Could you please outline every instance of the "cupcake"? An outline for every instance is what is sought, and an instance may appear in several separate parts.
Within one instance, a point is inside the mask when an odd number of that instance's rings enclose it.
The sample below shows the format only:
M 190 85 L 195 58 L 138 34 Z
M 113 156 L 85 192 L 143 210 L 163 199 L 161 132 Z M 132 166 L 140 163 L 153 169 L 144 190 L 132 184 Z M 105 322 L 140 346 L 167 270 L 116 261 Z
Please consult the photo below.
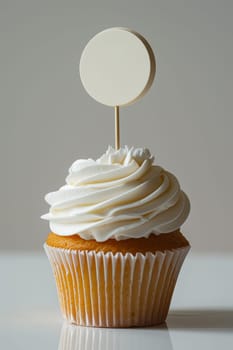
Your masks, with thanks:
M 154 163 L 154 159 L 149 150 L 125 146 L 117 150 L 110 147 L 98 160 L 84 159 L 75 161 L 69 170 L 65 185 L 57 191 L 47 194 L 45 198 L 50 206 L 49 213 L 41 217 L 49 221 L 51 231 L 44 245 L 45 250 L 51 264 L 56 283 L 61 311 L 67 321 L 78 325 L 98 327 L 127 327 L 156 325 L 165 321 L 178 275 L 186 255 L 190 248 L 189 243 L 179 230 L 189 214 L 190 204 L 186 195 L 180 188 L 179 182 L 174 175 Z

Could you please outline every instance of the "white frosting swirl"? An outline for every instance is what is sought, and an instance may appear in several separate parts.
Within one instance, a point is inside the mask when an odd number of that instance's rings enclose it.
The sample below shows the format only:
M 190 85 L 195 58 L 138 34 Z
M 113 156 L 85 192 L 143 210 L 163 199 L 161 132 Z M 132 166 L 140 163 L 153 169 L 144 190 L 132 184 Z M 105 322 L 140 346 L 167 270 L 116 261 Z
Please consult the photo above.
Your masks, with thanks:
M 175 176 L 158 166 L 153 164 L 153 158 L 148 149 L 122 147 L 117 151 L 110 146 L 105 154 L 95 161 L 91 159 L 75 161 L 69 170 L 69 174 L 66 180 L 66 184 L 57 191 L 46 194 L 45 199 L 51 207 L 49 213 L 41 217 L 50 221 L 50 229 L 56 234 L 64 236 L 77 234 L 84 239 L 94 239 L 98 241 L 104 241 L 111 238 L 118 240 L 132 238 L 148 237 L 152 233 L 156 234 L 167 233 L 177 230 L 187 218 L 190 210 L 190 203 L 184 192 L 180 190 L 179 184 Z

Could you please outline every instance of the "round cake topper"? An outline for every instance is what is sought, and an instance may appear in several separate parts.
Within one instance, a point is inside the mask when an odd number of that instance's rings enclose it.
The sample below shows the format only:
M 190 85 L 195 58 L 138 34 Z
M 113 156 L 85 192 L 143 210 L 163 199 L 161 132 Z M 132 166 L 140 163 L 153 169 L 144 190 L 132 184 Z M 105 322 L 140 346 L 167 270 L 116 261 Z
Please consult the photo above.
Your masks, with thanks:
M 154 79 L 156 68 L 156 64 L 153 51 L 146 39 L 136 32 L 126 28 L 119 28 L 117 27 L 104 30 L 93 37 L 85 47 L 81 56 L 79 69 L 82 83 L 87 93 L 97 101 L 101 103 L 115 108 L 115 146 L 117 150 L 120 146 L 119 106 L 124 106 L 132 103 L 138 100 L 148 91 L 152 84 Z
M 80 61 L 80 76 L 84 87 L 90 96 L 100 103 L 110 106 L 120 106 L 127 105 L 134 102 L 143 96 L 149 89 L 153 81 L 155 73 L 155 58 L 152 49 L 146 40 L 139 34 L 129 29 L 121 28 L 111 28 L 103 31 L 94 36 L 88 43 L 84 49 Z

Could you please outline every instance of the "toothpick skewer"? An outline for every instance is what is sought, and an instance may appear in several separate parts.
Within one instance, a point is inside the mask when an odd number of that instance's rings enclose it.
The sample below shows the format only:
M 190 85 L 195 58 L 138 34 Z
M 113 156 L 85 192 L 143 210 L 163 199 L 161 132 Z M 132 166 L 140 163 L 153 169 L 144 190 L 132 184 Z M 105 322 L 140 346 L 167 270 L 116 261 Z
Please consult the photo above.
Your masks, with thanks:
M 119 106 L 115 106 L 114 108 L 115 114 L 115 148 L 117 151 L 120 147 L 120 128 L 119 111 Z

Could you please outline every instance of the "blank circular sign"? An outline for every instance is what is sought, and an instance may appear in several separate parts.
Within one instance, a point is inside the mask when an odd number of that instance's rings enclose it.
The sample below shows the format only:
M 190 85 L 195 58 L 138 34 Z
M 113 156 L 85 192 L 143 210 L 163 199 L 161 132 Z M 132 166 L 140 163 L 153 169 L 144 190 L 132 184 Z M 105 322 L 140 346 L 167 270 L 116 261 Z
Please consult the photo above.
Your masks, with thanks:
M 123 106 L 134 102 L 143 96 L 149 89 L 153 81 L 155 74 L 155 58 L 152 49 L 146 40 L 139 34 L 131 30 L 123 28 L 110 28 L 99 33 L 90 40 L 84 49 L 80 61 L 80 76 L 84 87 L 90 96 L 100 103 L 110 106 Z

